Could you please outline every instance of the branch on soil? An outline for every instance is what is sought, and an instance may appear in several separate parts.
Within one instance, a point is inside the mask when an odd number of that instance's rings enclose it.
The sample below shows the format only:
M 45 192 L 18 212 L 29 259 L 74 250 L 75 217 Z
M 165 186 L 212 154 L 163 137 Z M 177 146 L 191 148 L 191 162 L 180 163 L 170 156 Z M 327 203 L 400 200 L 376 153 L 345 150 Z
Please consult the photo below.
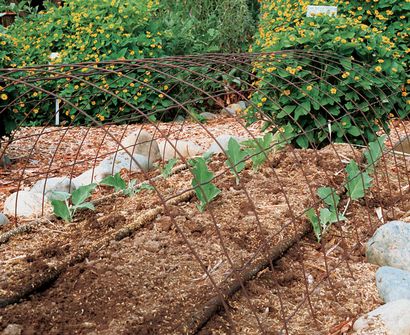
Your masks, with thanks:
M 241 287 L 241 283 L 236 280 L 231 280 L 231 282 L 222 287 L 220 291 L 222 293 L 216 295 L 210 299 L 204 304 L 199 307 L 197 311 L 189 318 L 188 324 L 183 327 L 184 331 L 184 334 L 197 334 L 207 323 L 223 306 L 223 299 L 226 300 L 233 296 Z M 246 270 L 240 274 L 240 280 L 244 283 L 252 279 L 261 271 L 270 266 L 271 262 L 276 262 L 293 246 L 297 243 L 307 234 L 311 231 L 311 227 L 310 223 L 304 223 L 300 230 L 294 235 L 290 239 L 281 241 L 281 242 L 273 247 L 269 252 L 267 257 L 253 264 Z
M 0 296 L 0 308 L 16 303 L 36 292 L 41 291 L 49 287 L 68 267 L 73 266 L 84 261 L 91 253 L 100 251 L 102 249 L 108 246 L 112 240 L 120 241 L 124 238 L 129 236 L 135 232 L 153 221 L 159 214 L 163 213 L 165 206 L 158 206 L 152 209 L 148 210 L 137 216 L 133 222 L 118 230 L 114 233 L 106 237 L 102 238 L 95 243 L 86 247 L 76 254 L 67 256 L 65 259 L 56 266 L 48 268 L 44 273 L 35 275 L 35 278 L 24 285 L 14 292 L 14 294 L 7 296 Z M 167 205 L 176 205 L 182 202 L 188 201 L 195 195 L 194 191 L 189 191 L 178 196 L 168 202 Z

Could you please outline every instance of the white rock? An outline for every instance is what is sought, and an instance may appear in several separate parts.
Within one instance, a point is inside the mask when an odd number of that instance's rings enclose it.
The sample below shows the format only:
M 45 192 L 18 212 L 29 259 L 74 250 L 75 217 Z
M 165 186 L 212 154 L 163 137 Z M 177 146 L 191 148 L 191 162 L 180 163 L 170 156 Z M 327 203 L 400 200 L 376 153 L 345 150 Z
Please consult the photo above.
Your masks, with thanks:
M 5 200 L 4 209 L 4 213 L 8 215 L 15 216 L 13 215 L 28 217 L 33 217 L 40 216 L 48 211 L 49 207 L 48 203 L 44 202 L 44 213 L 42 213 L 43 194 L 39 193 L 35 193 L 30 191 L 20 191 L 12 194 Z M 17 207 L 16 204 L 16 199 L 17 201 Z
M 97 183 L 101 181 L 103 179 L 102 174 L 99 170 L 99 169 L 95 168 L 94 170 L 90 169 L 86 171 L 72 180 L 73 184 L 76 189 L 82 186 L 88 185 L 92 183 Z
M 142 171 L 146 172 L 152 168 L 152 164 L 147 157 L 139 154 L 135 154 L 131 156 L 129 153 L 123 151 L 115 154 L 105 159 L 98 165 L 96 169 L 97 173 L 97 179 L 107 177 L 105 176 L 113 175 L 119 172 L 123 169 L 126 169 L 132 172 L 137 172 Z
M 199 114 L 203 119 L 208 120 L 212 120 L 217 118 L 218 116 L 216 114 L 208 112 L 203 112 Z
M 9 222 L 8 218 L 2 213 L 0 213 L 0 226 L 8 224 Z
M 240 143 L 241 142 L 246 141 L 246 139 L 237 137 L 232 135 L 228 135 L 224 134 L 217 137 L 216 137 L 215 141 L 209 148 L 206 152 L 206 154 L 213 154 L 222 153 L 227 150 L 229 141 L 232 137 L 233 138 Z
M 161 156 L 164 161 L 167 161 L 173 158 L 189 158 L 200 155 L 204 152 L 203 148 L 190 141 L 176 140 L 172 140 L 170 141 L 165 141 L 158 144 Z
M 124 139 L 121 142 L 122 145 L 131 156 L 136 154 L 148 157 L 150 162 L 154 162 L 161 159 L 161 157 L 157 142 L 150 133 L 142 129 L 135 131 L 130 134 Z
M 410 335 L 410 300 L 402 299 L 398 300 L 392 301 L 374 310 L 359 318 L 353 325 L 354 334 L 359 335 L 381 334 L 390 335 Z
M 221 111 L 222 114 L 228 114 L 226 115 L 234 116 L 241 115 L 242 113 L 246 108 L 246 104 L 244 101 L 240 101 L 240 102 L 228 105 L 228 106 L 223 108 Z
M 59 191 L 66 192 L 70 193 L 75 189 L 73 181 L 69 178 L 64 176 L 62 177 L 56 177 L 43 179 L 38 181 L 34 184 L 30 190 L 30 192 L 38 193 L 42 193 L 44 192 L 46 194 L 52 191 Z
M 8 324 L 6 328 L 2 331 L 1 335 L 20 335 L 23 331 L 24 327 L 18 324 Z

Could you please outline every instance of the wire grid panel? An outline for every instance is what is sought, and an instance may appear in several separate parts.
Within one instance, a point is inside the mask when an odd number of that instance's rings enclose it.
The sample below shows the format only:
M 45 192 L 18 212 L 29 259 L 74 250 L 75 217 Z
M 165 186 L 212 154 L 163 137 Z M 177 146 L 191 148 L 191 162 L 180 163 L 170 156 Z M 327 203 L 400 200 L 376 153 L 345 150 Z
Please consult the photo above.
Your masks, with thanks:
M 363 260 L 363 244 L 384 221 L 408 217 L 409 189 L 408 155 L 395 145 L 409 130 L 408 122 L 396 117 L 402 113 L 395 99 L 398 93 L 386 86 L 371 90 L 358 90 L 357 86 L 349 83 L 342 98 L 326 87 L 335 87 L 346 78 L 335 72 L 340 60 L 331 54 L 295 51 L 268 54 L 202 55 L 198 56 L 46 66 L 0 70 L 0 80 L 10 96 L 0 109 L 2 116 L 16 115 L 17 128 L 2 140 L 1 155 L 4 163 L 6 154 L 12 159 L 2 170 L 2 205 L 12 224 L 3 226 L 0 238 L 3 269 L 0 300 L 3 314 L 0 327 L 16 324 L 26 331 L 49 333 L 115 333 L 196 334 L 218 333 L 257 334 L 305 334 L 313 329 L 323 333 L 341 333 L 360 312 L 375 307 L 374 268 Z M 355 183 L 367 192 L 359 199 L 349 196 L 346 168 L 353 160 L 359 168 Z M 312 232 L 312 221 L 336 206 L 331 223 Z M 369 133 L 354 136 L 339 129 L 343 123 L 360 128 L 363 122 Z M 77 206 L 78 190 L 92 184 L 93 189 L 83 207 Z M 69 213 L 65 220 L 53 215 L 56 202 L 66 203 Z M 279 125 L 278 115 L 288 116 L 293 132 Z M 364 154 L 370 138 L 384 140 L 375 141 L 367 163 Z M 335 190 L 322 197 L 317 194 L 320 187 Z M 353 64 L 371 78 L 376 77 L 359 64 Z M 296 68 L 295 63 L 303 64 L 304 74 Z M 315 124 L 306 131 L 309 118 Z M 393 120 L 385 120 L 388 110 Z M 297 149 L 305 143 L 310 149 Z M 55 191 L 70 193 L 69 198 Z

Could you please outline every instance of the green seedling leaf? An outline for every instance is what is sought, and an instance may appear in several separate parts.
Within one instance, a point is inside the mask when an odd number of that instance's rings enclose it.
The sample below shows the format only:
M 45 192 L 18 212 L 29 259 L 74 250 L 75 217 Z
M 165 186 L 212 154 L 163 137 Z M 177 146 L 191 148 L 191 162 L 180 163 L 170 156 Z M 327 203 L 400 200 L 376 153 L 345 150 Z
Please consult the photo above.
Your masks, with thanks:
M 228 158 L 225 162 L 226 164 L 230 169 L 230 170 L 234 176 L 235 175 L 237 184 L 239 181 L 239 174 L 245 167 L 245 161 L 244 161 L 247 155 L 245 151 L 241 149 L 240 145 L 235 139 L 231 137 L 229 140 L 228 144 L 228 148 L 226 151 Z
M 340 199 L 340 198 L 337 194 L 335 189 L 331 187 L 320 187 L 317 191 L 318 196 L 329 206 L 335 210 L 338 206 Z
M 192 185 L 198 198 L 200 201 L 200 205 L 197 205 L 197 208 L 202 212 L 203 212 L 207 204 L 217 197 L 221 191 L 215 185 L 210 182 L 214 176 L 212 172 L 208 170 L 205 160 L 202 158 L 197 158 L 189 161 L 193 167 L 192 174 L 193 172 L 194 177 L 192 181 Z
M 365 196 L 365 191 L 371 187 L 371 183 L 372 179 L 367 172 L 361 172 L 357 164 L 354 160 L 351 160 L 349 164 L 346 166 L 345 170 L 347 173 L 347 179 L 346 188 L 349 196 L 352 200 L 356 200 L 361 198 Z
M 71 199 L 74 206 L 77 206 L 83 203 L 87 198 L 91 196 L 91 194 L 95 189 L 98 185 L 94 183 L 93 184 L 82 186 L 77 189 L 72 193 L 72 197 Z
M 264 164 L 267 159 L 267 155 L 272 150 L 271 145 L 273 141 L 273 134 L 269 132 L 261 139 L 248 140 L 242 143 L 244 145 L 250 148 L 246 150 L 246 154 L 250 156 L 252 161 L 253 167 L 256 170 L 258 170 L 260 166 Z
M 346 219 L 341 213 L 337 214 L 337 212 L 332 210 L 330 210 L 327 208 L 323 208 L 321 209 L 320 210 L 320 221 L 322 228 L 323 231 L 329 226 L 333 223 L 340 222 L 338 221 L 343 221 Z
M 71 212 L 66 201 L 57 200 L 53 200 L 52 199 L 51 204 L 53 208 L 53 213 L 58 217 L 63 219 L 63 220 L 67 222 L 71 222 L 72 221 L 72 217 Z
M 122 190 L 124 191 L 127 187 L 127 185 L 125 181 L 122 178 L 120 174 L 121 173 L 117 173 L 113 176 L 108 176 L 103 179 L 100 183 L 102 185 L 104 185 L 114 187 L 115 192 Z
M 174 159 L 171 159 L 166 163 L 161 172 L 161 173 L 164 178 L 168 178 L 171 175 L 173 167 L 174 167 L 178 160 L 177 158 L 172 158 Z
M 76 206 L 75 207 L 76 211 L 78 209 L 86 209 L 95 210 L 95 209 L 94 205 L 90 202 L 85 202 Z
M 306 212 L 306 216 L 309 220 L 311 222 L 314 233 L 318 241 L 319 243 L 321 239 L 321 226 L 319 222 L 319 220 L 313 208 L 311 208 Z
M 367 164 L 366 170 L 370 173 L 373 173 L 378 160 L 382 157 L 384 149 L 385 149 L 385 140 L 387 136 L 383 135 L 377 138 L 377 140 L 373 142 L 370 142 L 367 150 L 363 154 L 366 160 Z
M 138 193 L 143 190 L 155 190 L 155 188 L 151 185 L 147 183 L 143 183 L 137 190 L 137 194 Z

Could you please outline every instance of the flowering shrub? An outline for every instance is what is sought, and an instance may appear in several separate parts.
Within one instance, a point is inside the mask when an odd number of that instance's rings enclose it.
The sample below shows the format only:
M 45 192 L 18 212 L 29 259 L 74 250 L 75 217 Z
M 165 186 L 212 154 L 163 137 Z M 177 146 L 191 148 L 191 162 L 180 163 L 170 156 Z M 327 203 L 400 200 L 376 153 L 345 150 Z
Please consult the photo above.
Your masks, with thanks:
M 18 56 L 4 66 L 17 68 L 41 64 L 66 64 L 84 62 L 97 62 L 102 64 L 97 66 L 102 71 L 97 75 L 92 67 L 76 68 L 72 74 L 79 73 L 79 77 L 39 81 L 35 83 L 40 89 L 38 90 L 14 83 L 11 87 L 21 93 L 11 107 L 14 115 L 27 124 L 40 124 L 52 119 L 54 112 L 55 99 L 45 99 L 45 95 L 41 89 L 55 92 L 71 102 L 63 110 L 63 119 L 77 123 L 88 123 L 92 121 L 77 111 L 83 110 L 100 121 L 109 120 L 113 111 L 118 114 L 118 102 L 101 89 L 113 91 L 126 101 L 135 101 L 137 97 L 152 108 L 161 105 L 161 99 L 152 92 L 137 90 L 132 82 L 137 77 L 141 76 L 141 81 L 147 82 L 151 80 L 149 71 L 143 69 L 133 72 L 133 78 L 121 78 L 113 71 L 114 67 L 103 62 L 111 60 L 134 59 L 164 56 L 163 43 L 163 35 L 154 19 L 159 5 L 158 0 L 105 0 L 89 2 L 78 0 L 65 1 L 65 6 L 58 8 L 48 2 L 46 11 L 19 18 L 9 29 L 9 34 L 17 40 Z M 49 71 L 61 71 L 67 74 L 69 68 L 49 67 Z M 30 73 L 16 71 L 14 77 L 24 76 Z M 58 73 L 47 75 L 52 78 L 57 77 Z M 92 71 L 94 76 L 88 76 Z M 92 85 L 85 83 L 90 81 Z
M 361 144 L 375 140 L 377 131 L 382 128 L 387 129 L 387 121 L 390 113 L 395 109 L 402 118 L 408 115 L 410 106 L 405 104 L 406 89 L 405 84 L 410 79 L 406 75 L 408 51 L 404 38 L 408 36 L 409 22 L 409 0 L 402 2 L 387 0 L 376 3 L 368 0 L 360 7 L 348 1 L 327 1 L 326 5 L 338 5 L 338 16 L 306 16 L 307 5 L 323 5 L 322 1 L 262 0 L 260 25 L 253 50 L 266 52 L 291 50 L 275 57 L 268 57 L 254 65 L 259 77 L 259 92 L 252 97 L 253 103 L 259 107 L 266 118 L 271 120 L 277 130 L 284 131 L 296 145 L 303 147 L 324 145 L 331 140 L 340 142 L 345 141 Z M 248 115 L 249 122 L 255 121 L 256 109 L 250 109 Z M 394 16 L 404 17 L 402 22 L 395 22 Z
M 48 4 L 45 11 L 18 19 L 10 29 L 10 34 L 15 36 L 20 53 L 8 66 L 18 68 L 41 64 L 57 65 L 35 69 L 37 89 L 14 83 L 13 87 L 21 93 L 9 108 L 26 124 L 35 125 L 50 122 L 54 114 L 55 99 L 41 90 L 52 92 L 61 97 L 60 108 L 62 121 L 84 124 L 92 122 L 81 110 L 100 122 L 128 120 L 131 116 L 134 121 L 142 120 L 140 113 L 156 118 L 172 118 L 176 114 L 168 108 L 175 104 L 166 94 L 171 95 L 180 101 L 192 100 L 197 102 L 186 107 L 193 112 L 201 110 L 207 100 L 199 90 L 194 90 L 181 84 L 181 80 L 191 81 L 196 77 L 203 90 L 210 92 L 221 89 L 221 85 L 212 81 L 213 77 L 221 77 L 221 72 L 215 71 L 211 74 L 208 66 L 196 66 L 192 71 L 205 74 L 212 79 L 206 81 L 203 76 L 166 67 L 151 69 L 148 62 L 138 63 L 138 59 L 160 57 L 177 53 L 191 53 L 203 51 L 214 51 L 228 43 L 239 46 L 252 31 L 249 26 L 252 19 L 246 12 L 248 0 L 241 0 L 241 11 L 233 13 L 228 17 L 236 16 L 236 21 L 228 27 L 225 12 L 216 14 L 206 12 L 214 7 L 238 5 L 237 0 L 202 0 L 209 5 L 206 9 L 186 1 L 186 7 L 180 2 L 151 0 L 106 0 L 89 2 L 78 0 L 67 0 L 62 8 Z M 132 70 L 122 71 L 126 64 L 122 64 L 121 60 L 136 60 Z M 29 71 L 16 71 L 12 77 L 35 75 Z M 243 27 L 239 29 L 239 21 L 244 20 Z M 60 64 L 73 64 L 61 68 Z M 182 12 L 169 13 L 174 9 Z M 204 27 L 194 26 L 204 23 Z M 115 60 L 115 64 L 105 62 Z M 88 64 L 80 62 L 94 62 Z
M 10 133 L 15 126 L 15 117 L 12 112 L 6 109 L 5 107 L 13 96 L 14 96 L 17 88 L 8 87 L 6 83 L 0 77 L 0 136 Z M 0 69 L 10 67 L 13 63 L 15 61 L 18 50 L 17 47 L 17 41 L 12 37 L 8 33 L 6 29 L 0 26 Z

